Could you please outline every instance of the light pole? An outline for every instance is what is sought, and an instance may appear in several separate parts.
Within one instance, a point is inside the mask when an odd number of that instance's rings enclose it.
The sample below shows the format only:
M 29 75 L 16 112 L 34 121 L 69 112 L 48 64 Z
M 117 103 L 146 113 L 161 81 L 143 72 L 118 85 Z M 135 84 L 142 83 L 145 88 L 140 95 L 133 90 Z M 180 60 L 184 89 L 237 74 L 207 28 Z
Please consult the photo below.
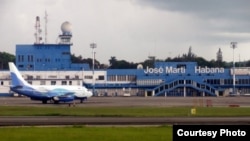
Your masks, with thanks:
M 95 86 L 94 73 L 94 66 L 95 62 L 94 61 L 95 57 L 95 53 L 94 50 L 97 46 L 96 43 L 91 43 L 90 46 L 91 49 L 92 47 L 92 87 L 93 85 L 92 90 L 93 95 L 95 95 Z
M 231 42 L 231 48 L 233 48 L 233 96 L 235 93 L 235 67 L 234 54 L 234 50 L 237 46 L 237 42 Z

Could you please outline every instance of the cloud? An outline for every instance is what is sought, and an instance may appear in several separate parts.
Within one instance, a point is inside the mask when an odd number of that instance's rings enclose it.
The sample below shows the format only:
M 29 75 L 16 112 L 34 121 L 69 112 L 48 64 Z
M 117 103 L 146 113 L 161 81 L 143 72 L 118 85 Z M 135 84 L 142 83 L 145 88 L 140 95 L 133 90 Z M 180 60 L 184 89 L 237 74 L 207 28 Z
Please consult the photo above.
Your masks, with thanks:
M 224 52 L 230 52 L 228 45 L 232 41 L 236 41 L 241 43 L 246 50 L 246 46 L 250 46 L 249 42 L 250 36 L 250 27 L 249 29 L 250 21 L 250 1 L 246 0 L 219 0 L 221 1 L 213 0 L 198 0 L 200 1 L 194 0 L 140 0 L 132 1 L 140 6 L 148 8 L 152 8 L 160 11 L 164 11 L 168 13 L 176 13 L 188 18 L 181 20 L 188 25 L 183 27 L 188 28 L 192 31 L 187 35 L 185 30 L 179 37 L 180 40 L 185 37 L 195 46 L 194 48 L 198 53 L 196 54 L 203 56 L 208 59 L 211 58 L 211 54 L 215 54 L 215 53 L 220 46 Z M 225 56 L 225 60 L 231 60 L 231 59 Z M 178 25 L 174 29 L 178 30 Z M 204 49 L 209 47 L 210 50 Z M 250 57 L 244 56 L 248 59 Z M 182 27 L 185 24 L 181 24 Z M 243 51 L 242 54 L 246 54 Z M 171 21 L 173 19 L 168 19 Z M 179 45 L 175 43 L 175 45 Z
M 184 14 L 191 15 L 199 18 L 205 21 L 210 23 L 211 25 L 214 24 L 214 27 L 221 28 L 225 30 L 242 31 L 240 32 L 247 30 L 247 32 L 250 32 L 250 28 L 246 28 L 250 23 L 249 18 L 250 20 L 250 1 L 248 0 L 219 0 L 221 1 L 215 0 L 184 0 L 186 1 L 180 0 L 137 0 L 137 4 L 139 4 L 143 6 L 153 7 L 160 10 L 164 10 L 174 12 L 178 12 Z
M 250 16 L 249 12 L 250 10 L 249 9 L 250 1 L 246 0 L 219 0 L 221 1 L 215 0 L 208 0 L 210 1 L 204 0 L 199 0 L 201 1 L 193 0 L 184 0 L 186 1 L 180 0 L 136 0 L 137 3 L 146 6 L 154 7 L 158 9 L 172 11 L 192 14 L 204 17 L 204 16 L 209 18 L 210 17 L 214 18 L 215 17 L 219 18 L 242 19 L 240 18 L 245 19 L 245 15 Z
M 44 12 L 47 11 L 48 15 L 48 39 L 49 43 L 56 43 L 58 35 L 61 33 L 60 26 L 65 21 L 69 21 L 72 25 L 72 31 L 73 35 L 72 39 L 73 45 L 71 49 L 72 53 L 77 55 L 81 55 L 85 58 L 91 57 L 90 43 L 94 42 L 97 44 L 96 53 L 97 60 L 103 63 L 107 63 L 111 56 L 116 56 L 117 59 L 122 59 L 134 62 L 144 61 L 150 55 L 154 55 L 159 59 L 165 59 L 170 56 L 173 57 L 187 52 L 190 45 L 197 55 L 202 56 L 207 59 L 214 59 L 219 47 L 224 53 L 231 52 L 229 45 L 231 41 L 237 41 L 239 46 L 244 45 L 245 48 L 249 45 L 250 21 L 250 1 L 244 0 L 222 0 L 218 1 L 212 0 L 152 0 L 74 0 L 71 1 L 67 0 L 21 0 L 2 0 L 0 6 L 0 14 L 1 24 L 0 29 L 2 33 L 6 33 L 0 45 L 2 46 L 1 50 L 15 54 L 15 44 L 31 44 L 35 42 L 34 33 L 35 17 L 40 15 L 43 37 L 44 35 Z

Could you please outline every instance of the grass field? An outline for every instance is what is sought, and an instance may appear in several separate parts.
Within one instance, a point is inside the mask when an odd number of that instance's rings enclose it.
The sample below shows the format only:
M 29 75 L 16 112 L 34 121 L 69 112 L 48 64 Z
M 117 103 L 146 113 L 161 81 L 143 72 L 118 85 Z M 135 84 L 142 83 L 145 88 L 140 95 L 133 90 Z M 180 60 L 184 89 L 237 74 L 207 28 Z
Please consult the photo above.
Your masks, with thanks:
M 18 107 L 0 106 L 0 116 L 79 116 L 108 117 L 173 117 L 182 116 L 180 117 L 186 116 L 211 116 L 209 117 L 215 116 L 220 117 L 225 116 L 223 117 L 230 116 L 250 116 L 250 107 L 199 107 L 195 108 L 196 110 L 196 114 L 192 115 L 191 112 L 192 107 L 65 107 L 22 107 Z
M 39 141 L 86 141 L 84 140 L 91 141 L 172 141 L 172 126 L 148 127 L 94 127 L 74 126 L 71 127 L 14 127 L 0 128 L 0 140 L 3 141 L 34 141 L 32 140 Z
M 8 127 L 0 128 L 0 141 L 34 141 L 32 140 L 40 141 L 59 141 L 67 141 L 72 140 L 76 141 L 80 140 L 97 141 L 101 140 L 104 141 L 111 141 L 115 140 L 120 141 L 131 141 L 135 140 L 142 141 L 172 141 L 172 126 L 146 127 L 91 127 L 79 125 L 68 127 Z M 215 116 L 219 117 L 236 116 L 250 116 L 250 108 L 244 107 L 196 107 L 196 114 L 191 114 L 191 109 L 194 107 L 65 107 L 22 107 L 18 107 L 0 106 L 0 116 L 76 116 L 109 117 L 107 116 L 114 117 L 168 117 L 203 116 Z

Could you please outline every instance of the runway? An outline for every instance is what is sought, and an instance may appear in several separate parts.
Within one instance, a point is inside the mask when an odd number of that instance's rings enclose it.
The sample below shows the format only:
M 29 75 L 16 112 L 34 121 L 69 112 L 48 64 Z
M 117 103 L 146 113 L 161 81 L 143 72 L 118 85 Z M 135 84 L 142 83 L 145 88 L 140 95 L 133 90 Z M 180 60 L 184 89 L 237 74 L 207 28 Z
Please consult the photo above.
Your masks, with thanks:
M 88 117 L 65 117 L 55 116 L 51 117 L 39 116 L 31 116 L 27 117 L 0 117 L 0 126 L 42 126 L 65 125 L 108 125 L 112 126 L 117 125 L 180 125 L 184 125 L 182 124 L 189 125 L 250 125 L 250 117 L 142 117 Z
M 210 104 L 209 106 L 218 107 L 227 107 L 231 105 L 236 105 L 242 107 L 250 107 L 250 97 L 92 97 L 85 101 L 83 102 L 85 103 L 81 103 L 77 100 L 75 100 L 75 106 L 82 107 L 125 107 L 139 107 L 137 106 L 144 107 L 162 107 L 189 106 L 191 107 L 196 106 L 206 106 Z M 28 98 L 24 97 L 0 97 L 0 106 L 27 106 L 40 107 L 61 106 L 68 106 L 68 103 L 53 104 L 53 103 L 44 104 L 43 105 L 41 101 L 33 101 Z
M 205 124 L 211 125 L 218 124 L 229 124 L 246 125 L 250 125 L 250 117 L 142 117 L 85 117 L 51 116 L 30 116 L 10 117 L 2 116 L 0 119 L 0 126 L 38 126 L 61 125 L 163 125 L 186 124 L 200 124 L 198 125 Z M 120 107 L 130 107 L 145 106 L 153 107 L 151 106 L 160 107 L 190 106 L 207 106 L 209 100 L 212 107 L 227 107 L 231 105 L 237 105 L 241 107 L 250 107 L 250 97 L 208 97 L 204 98 L 190 97 L 183 98 L 185 97 L 93 97 L 82 103 L 77 100 L 75 106 L 80 107 L 91 107 L 96 106 L 103 107 L 107 106 Z M 30 99 L 23 97 L 13 97 L 9 98 L 5 97 L 0 97 L 0 106 L 28 106 L 37 107 L 44 106 L 48 107 L 55 106 L 66 107 L 70 106 L 66 103 L 56 104 L 48 103 L 50 104 L 43 104 L 39 101 L 31 101 Z

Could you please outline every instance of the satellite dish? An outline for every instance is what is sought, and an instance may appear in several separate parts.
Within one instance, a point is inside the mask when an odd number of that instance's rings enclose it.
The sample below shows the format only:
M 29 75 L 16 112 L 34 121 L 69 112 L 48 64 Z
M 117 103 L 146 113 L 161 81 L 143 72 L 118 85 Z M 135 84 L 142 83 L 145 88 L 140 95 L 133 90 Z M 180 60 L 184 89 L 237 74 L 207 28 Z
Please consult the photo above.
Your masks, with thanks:
M 137 69 L 143 69 L 143 65 L 142 64 L 138 64 L 137 67 Z
M 65 34 L 71 34 L 72 27 L 70 23 L 67 21 L 66 20 L 63 24 L 62 22 L 61 29 L 64 35 Z

